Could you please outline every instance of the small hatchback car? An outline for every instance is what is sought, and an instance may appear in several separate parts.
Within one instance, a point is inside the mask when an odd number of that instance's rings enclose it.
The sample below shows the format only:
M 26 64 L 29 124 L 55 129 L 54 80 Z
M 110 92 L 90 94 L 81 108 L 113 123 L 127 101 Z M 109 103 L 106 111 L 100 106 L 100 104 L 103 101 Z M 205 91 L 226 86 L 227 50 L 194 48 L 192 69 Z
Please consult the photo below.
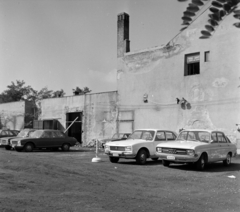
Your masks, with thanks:
M 64 151 L 68 151 L 70 147 L 75 145 L 77 141 L 75 137 L 69 137 L 65 134 L 59 130 L 37 130 L 29 134 L 29 137 L 23 138 L 12 139 L 10 142 L 11 147 L 15 149 L 16 151 L 20 151 L 25 150 L 23 151 L 30 152 L 34 150 L 32 149 L 47 149 L 56 150 L 60 148 Z
M 169 166 L 170 163 L 194 163 L 198 170 L 203 170 L 206 164 L 214 162 L 223 161 L 224 165 L 230 165 L 231 161 L 231 158 L 235 156 L 237 150 L 236 145 L 232 144 L 228 138 L 224 133 L 220 131 L 199 129 L 182 130 L 174 142 L 164 143 L 157 145 L 156 150 L 156 155 L 161 159 L 164 166 Z

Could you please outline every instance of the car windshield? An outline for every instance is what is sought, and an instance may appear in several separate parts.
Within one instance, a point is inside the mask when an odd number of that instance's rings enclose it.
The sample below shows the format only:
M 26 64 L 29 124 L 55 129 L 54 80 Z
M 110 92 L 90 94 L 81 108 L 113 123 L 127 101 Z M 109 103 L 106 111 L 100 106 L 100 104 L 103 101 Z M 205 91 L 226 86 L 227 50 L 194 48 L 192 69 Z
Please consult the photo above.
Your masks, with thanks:
M 20 137 L 28 137 L 30 130 L 28 129 L 24 129 L 22 130 L 21 130 L 17 136 Z
M 117 133 L 115 134 L 114 134 L 112 138 L 115 139 L 122 138 L 124 134 L 122 133 Z
M 177 140 L 182 140 L 195 141 L 209 143 L 210 141 L 210 134 L 209 132 L 201 131 L 183 131 L 178 135 Z
M 39 130 L 35 130 L 37 131 L 31 132 L 29 133 L 29 137 L 34 138 L 40 138 L 44 132 L 45 131 Z
M 128 139 L 138 139 L 151 140 L 153 139 L 155 132 L 156 131 L 148 130 L 136 130 L 138 131 L 134 131 L 131 135 L 129 135 Z

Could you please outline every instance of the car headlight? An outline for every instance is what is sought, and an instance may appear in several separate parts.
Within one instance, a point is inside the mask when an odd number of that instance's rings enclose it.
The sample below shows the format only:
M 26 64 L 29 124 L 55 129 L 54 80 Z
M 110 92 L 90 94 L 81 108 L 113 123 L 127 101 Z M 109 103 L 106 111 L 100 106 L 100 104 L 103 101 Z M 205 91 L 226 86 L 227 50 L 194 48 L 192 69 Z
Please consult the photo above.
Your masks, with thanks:
M 156 150 L 158 152 L 162 152 L 162 148 L 161 147 L 157 147 Z
M 132 146 L 127 146 L 126 148 L 125 146 L 125 151 L 132 151 Z
M 195 151 L 193 150 L 187 150 L 187 154 L 191 156 L 194 156 L 195 155 Z

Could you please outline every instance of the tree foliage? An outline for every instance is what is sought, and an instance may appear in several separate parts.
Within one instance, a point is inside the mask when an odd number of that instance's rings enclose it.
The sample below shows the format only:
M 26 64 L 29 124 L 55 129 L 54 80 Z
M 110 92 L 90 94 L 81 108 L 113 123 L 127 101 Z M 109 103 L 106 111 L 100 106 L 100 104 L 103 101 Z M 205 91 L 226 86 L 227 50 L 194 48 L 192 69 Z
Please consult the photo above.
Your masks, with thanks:
M 40 100 L 42 99 L 58 97 L 61 97 L 65 95 L 65 93 L 62 89 L 58 91 L 52 92 L 54 91 L 50 90 L 46 87 L 43 88 L 39 91 L 38 91 L 34 89 L 30 86 L 26 86 L 24 81 L 18 80 L 15 82 L 17 83 L 11 82 L 11 85 L 8 85 L 6 90 L 1 93 L 0 96 L 0 103 L 14 102 L 17 101 L 26 100 L 35 102 Z
M 88 93 L 92 92 L 91 91 L 88 87 L 83 87 L 85 88 L 81 89 L 78 87 L 75 88 L 77 89 L 73 89 L 73 94 L 76 95 L 80 95 Z
M 184 23 L 181 24 L 186 26 L 181 29 L 181 31 L 185 30 L 195 19 L 193 18 L 198 15 L 200 10 L 203 6 L 211 1 L 211 4 L 208 9 L 209 11 L 209 18 L 208 22 L 205 26 L 205 27 L 206 28 L 201 31 L 202 36 L 200 37 L 201 39 L 210 38 L 223 19 L 228 15 L 233 13 L 234 18 L 238 19 L 238 22 L 234 23 L 233 25 L 238 28 L 240 28 L 240 21 L 239 23 L 240 15 L 240 10 L 238 9 L 238 5 L 240 1 L 240 0 L 215 0 L 217 1 L 211 0 L 192 0 L 189 4 L 184 13 L 182 18 L 183 22 Z M 180 2 L 185 2 L 190 0 L 176 0 Z

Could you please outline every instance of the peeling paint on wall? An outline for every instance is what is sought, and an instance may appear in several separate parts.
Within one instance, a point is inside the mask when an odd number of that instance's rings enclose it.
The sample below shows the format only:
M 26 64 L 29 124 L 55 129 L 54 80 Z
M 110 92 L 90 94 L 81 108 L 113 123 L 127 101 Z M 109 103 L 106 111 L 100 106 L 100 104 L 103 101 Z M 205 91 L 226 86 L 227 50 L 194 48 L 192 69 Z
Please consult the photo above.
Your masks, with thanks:
M 186 35 L 182 35 L 174 39 L 165 46 L 157 49 L 134 53 L 135 54 L 129 54 L 125 56 L 122 60 L 124 67 L 123 69 L 127 71 L 129 73 L 135 74 L 139 74 L 146 73 L 151 71 L 156 67 L 158 66 L 161 59 L 167 59 L 179 54 L 187 49 L 190 45 L 191 44 L 188 39 Z M 120 71 L 119 74 L 121 74 Z
M 212 86 L 217 88 L 221 88 L 226 87 L 229 81 L 229 80 L 223 77 L 219 78 L 218 78 L 213 81 Z
M 214 129 L 216 128 L 213 124 L 210 118 L 209 113 L 205 106 L 196 106 L 191 110 L 190 117 L 188 118 L 186 126 L 184 126 L 184 128 L 189 129 L 197 128 L 204 129 Z
M 196 85 L 192 85 L 190 92 L 190 98 L 191 102 L 206 101 L 212 100 L 213 96 L 213 94 L 212 90 L 209 89 L 200 84 L 194 84 Z

